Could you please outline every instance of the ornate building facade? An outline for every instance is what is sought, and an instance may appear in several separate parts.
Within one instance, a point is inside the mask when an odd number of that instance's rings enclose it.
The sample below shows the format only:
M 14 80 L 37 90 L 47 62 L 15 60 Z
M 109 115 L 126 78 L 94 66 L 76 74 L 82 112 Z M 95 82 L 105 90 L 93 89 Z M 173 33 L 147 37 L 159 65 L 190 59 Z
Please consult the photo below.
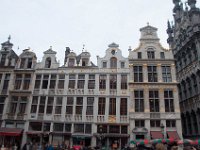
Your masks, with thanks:
M 174 57 L 176 61 L 176 69 L 177 79 L 179 83 L 178 85 L 180 102 L 181 117 L 182 121 L 183 132 L 183 136 L 187 138 L 193 138 L 200 137 L 200 9 L 196 7 L 196 0 L 188 0 L 187 5 L 183 9 L 183 5 L 180 0 L 173 0 L 174 6 L 173 12 L 174 18 L 174 24 L 170 24 L 168 21 L 168 27 L 167 32 L 169 36 L 167 40 L 173 52 Z
M 18 57 L 14 52 L 9 38 L 7 42 L 3 43 L 0 52 L 0 94 L 0 121 L 1 125 L 0 132 L 0 145 L 8 146 L 14 143 L 24 145 L 27 141 L 36 144 L 42 144 L 51 143 L 55 146 L 64 143 L 69 146 L 75 145 L 94 146 L 102 144 L 108 148 L 121 148 L 128 144 L 130 140 L 139 139 L 172 138 L 182 138 L 179 106 L 178 104 L 177 83 L 175 73 L 175 68 L 173 56 L 171 51 L 163 48 L 160 44 L 157 35 L 157 29 L 148 25 L 140 30 L 141 34 L 140 44 L 139 48 L 130 51 L 128 58 L 123 57 L 118 44 L 114 43 L 109 44 L 104 57 L 97 56 L 97 65 L 93 64 L 90 59 L 91 56 L 89 52 L 85 51 L 78 55 L 68 47 L 66 47 L 64 63 L 61 67 L 56 58 L 56 52 L 51 47 L 43 53 L 43 57 L 41 62 L 37 62 L 37 55 L 30 49 L 25 49 Z
M 174 62 L 172 51 L 168 49 L 164 49 L 161 45 L 158 38 L 157 33 L 157 28 L 148 25 L 145 27 L 140 29 L 141 34 L 139 47 L 133 50 L 130 49 L 129 55 L 130 71 L 130 79 L 129 83 L 130 95 L 130 101 L 131 105 L 130 110 L 130 127 L 132 130 L 131 139 L 145 138 L 150 139 L 168 138 L 172 138 L 177 139 L 182 138 L 181 122 L 180 115 L 179 102 L 177 88 L 177 84 L 175 73 L 175 60 Z

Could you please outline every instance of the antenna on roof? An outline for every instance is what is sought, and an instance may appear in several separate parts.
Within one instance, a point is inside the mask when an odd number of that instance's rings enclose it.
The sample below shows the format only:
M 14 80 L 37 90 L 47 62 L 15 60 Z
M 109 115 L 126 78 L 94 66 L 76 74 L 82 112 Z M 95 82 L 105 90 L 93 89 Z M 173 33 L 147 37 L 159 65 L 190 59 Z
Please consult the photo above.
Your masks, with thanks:
M 9 35 L 8 40 L 9 43 L 11 39 L 11 35 Z
M 83 44 L 82 53 L 84 51 L 85 45 L 86 44 Z

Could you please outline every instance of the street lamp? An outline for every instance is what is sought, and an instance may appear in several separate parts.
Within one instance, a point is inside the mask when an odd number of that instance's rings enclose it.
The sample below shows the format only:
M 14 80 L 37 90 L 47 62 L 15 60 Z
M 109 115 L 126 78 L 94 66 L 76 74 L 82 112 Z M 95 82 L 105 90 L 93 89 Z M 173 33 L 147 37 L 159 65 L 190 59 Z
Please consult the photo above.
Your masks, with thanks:
M 101 125 L 99 125 L 99 132 L 98 136 L 100 141 L 100 150 L 102 150 L 102 144 L 104 137 L 103 130 L 103 126 Z
M 165 127 L 162 122 L 160 128 L 161 126 L 162 135 L 163 133 L 163 138 L 165 138 L 165 134 L 164 129 L 165 131 Z

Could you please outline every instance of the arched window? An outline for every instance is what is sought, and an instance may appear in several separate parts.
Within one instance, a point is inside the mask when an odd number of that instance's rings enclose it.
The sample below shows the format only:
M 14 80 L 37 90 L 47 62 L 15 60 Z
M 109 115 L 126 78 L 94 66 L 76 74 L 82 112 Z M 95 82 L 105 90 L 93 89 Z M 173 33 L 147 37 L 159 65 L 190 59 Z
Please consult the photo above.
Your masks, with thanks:
M 113 57 L 110 59 L 110 68 L 117 68 L 117 58 Z
M 49 56 L 46 60 L 45 64 L 45 68 L 50 68 L 51 66 L 51 58 Z

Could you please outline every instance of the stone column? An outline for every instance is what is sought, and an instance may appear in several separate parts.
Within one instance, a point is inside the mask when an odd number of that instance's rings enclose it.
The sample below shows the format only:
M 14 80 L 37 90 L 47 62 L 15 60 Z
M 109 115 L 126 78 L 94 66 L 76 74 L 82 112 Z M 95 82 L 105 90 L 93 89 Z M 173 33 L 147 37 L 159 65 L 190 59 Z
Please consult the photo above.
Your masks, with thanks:
M 159 93 L 160 107 L 160 113 L 165 113 L 165 109 L 164 96 L 164 89 L 163 88 L 159 88 Z
M 158 80 L 157 78 L 158 82 L 162 82 L 163 81 L 162 76 L 162 69 L 161 64 L 157 64 L 157 76 Z
M 148 80 L 148 75 L 147 64 L 143 64 L 143 82 L 146 82 L 147 84 Z

